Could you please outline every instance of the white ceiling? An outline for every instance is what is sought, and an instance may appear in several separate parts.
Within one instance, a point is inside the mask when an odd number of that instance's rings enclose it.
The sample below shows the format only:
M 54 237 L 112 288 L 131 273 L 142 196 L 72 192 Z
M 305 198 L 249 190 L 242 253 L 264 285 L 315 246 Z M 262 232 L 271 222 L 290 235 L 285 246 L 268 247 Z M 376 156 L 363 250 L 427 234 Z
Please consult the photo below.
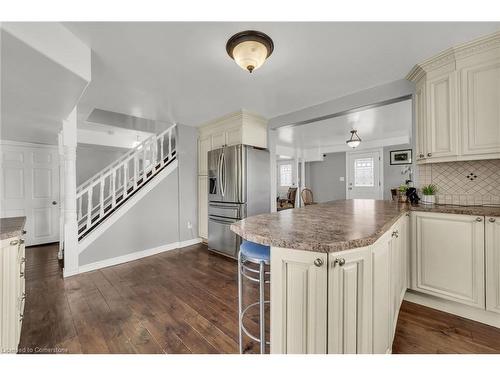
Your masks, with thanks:
M 84 119 L 95 107 L 140 117 L 169 122 L 175 121 L 189 125 L 197 125 L 239 109 L 244 108 L 270 118 L 374 86 L 404 78 L 413 65 L 447 48 L 500 29 L 500 23 L 332 23 L 291 23 L 287 22 L 251 23 L 196 22 L 128 23 L 107 22 L 97 23 L 72 23 L 63 24 L 93 49 L 92 81 L 79 106 L 80 121 Z M 255 29 L 265 32 L 273 38 L 275 45 L 274 53 L 265 64 L 251 75 L 237 66 L 225 53 L 225 44 L 230 35 L 246 29 Z
M 351 150 L 345 143 L 350 136 L 350 130 L 356 129 L 362 141 L 363 146 L 367 144 L 388 145 L 401 143 L 402 138 L 407 140 L 411 137 L 412 115 L 412 103 L 410 99 L 400 102 L 373 108 L 305 125 L 289 127 L 283 127 L 276 130 L 276 144 L 293 150 L 316 150 L 320 153 Z

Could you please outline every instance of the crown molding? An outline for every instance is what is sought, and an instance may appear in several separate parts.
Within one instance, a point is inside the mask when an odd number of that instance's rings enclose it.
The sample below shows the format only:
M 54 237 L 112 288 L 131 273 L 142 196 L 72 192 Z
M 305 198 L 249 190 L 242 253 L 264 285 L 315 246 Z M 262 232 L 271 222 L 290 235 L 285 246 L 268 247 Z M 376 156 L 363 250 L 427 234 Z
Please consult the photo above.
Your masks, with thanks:
M 414 82 L 420 80 L 428 72 L 446 65 L 455 63 L 459 59 L 461 59 L 496 48 L 500 48 L 500 31 L 496 32 L 457 46 L 451 47 L 432 57 L 422 62 L 415 65 L 405 78 L 410 81 Z
M 202 135 L 213 131 L 219 128 L 223 128 L 229 125 L 242 126 L 246 123 L 251 121 L 256 122 L 267 125 L 268 121 L 267 119 L 260 115 L 245 109 L 241 109 L 239 110 L 228 114 L 213 120 L 205 123 L 201 125 L 198 129 L 199 134 Z

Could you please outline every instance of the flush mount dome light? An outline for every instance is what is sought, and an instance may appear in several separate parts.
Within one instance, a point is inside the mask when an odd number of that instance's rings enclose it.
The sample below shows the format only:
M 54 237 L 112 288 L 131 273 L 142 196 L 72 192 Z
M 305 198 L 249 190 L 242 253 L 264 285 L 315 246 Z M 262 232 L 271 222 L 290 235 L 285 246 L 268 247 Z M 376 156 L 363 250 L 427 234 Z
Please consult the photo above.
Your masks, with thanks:
M 261 32 L 252 30 L 246 30 L 238 33 L 232 36 L 228 41 L 226 45 L 226 50 L 228 54 L 242 69 L 247 70 L 251 73 L 256 69 L 258 69 L 273 52 L 274 46 L 272 39 L 267 35 Z
M 357 131 L 358 130 L 352 130 L 350 131 L 351 135 L 350 139 L 346 141 L 347 145 L 352 148 L 356 148 L 361 142 L 361 138 L 358 136 Z

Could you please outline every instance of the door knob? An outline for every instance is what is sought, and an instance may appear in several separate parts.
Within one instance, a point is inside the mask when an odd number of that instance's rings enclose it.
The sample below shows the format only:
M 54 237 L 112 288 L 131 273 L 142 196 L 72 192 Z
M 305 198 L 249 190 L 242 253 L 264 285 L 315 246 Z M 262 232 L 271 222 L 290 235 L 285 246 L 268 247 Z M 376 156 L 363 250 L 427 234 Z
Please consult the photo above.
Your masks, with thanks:
M 478 222 L 482 222 L 482 218 L 481 217 L 477 217 L 475 220 Z
M 343 258 L 336 258 L 334 261 L 334 266 L 338 264 L 339 266 L 343 266 L 345 263 L 345 259 Z
M 318 267 L 321 267 L 323 264 L 323 260 L 319 258 L 318 258 L 314 260 L 314 265 Z
M 493 223 L 497 220 L 495 218 L 491 217 L 490 219 L 489 217 L 489 222 Z
M 57 205 L 57 202 L 56 201 L 52 201 L 52 205 Z

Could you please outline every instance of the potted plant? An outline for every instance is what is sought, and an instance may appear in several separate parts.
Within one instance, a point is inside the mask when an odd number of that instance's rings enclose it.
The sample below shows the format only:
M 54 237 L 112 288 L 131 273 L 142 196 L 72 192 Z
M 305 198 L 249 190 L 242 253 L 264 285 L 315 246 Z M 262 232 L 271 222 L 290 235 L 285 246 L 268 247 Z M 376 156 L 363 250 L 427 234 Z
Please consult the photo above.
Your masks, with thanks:
M 428 184 L 430 185 L 426 185 L 422 186 L 422 194 L 423 194 L 421 202 L 424 204 L 434 204 L 435 202 L 435 195 L 437 191 L 437 186 L 433 184 Z
M 404 184 L 406 185 L 400 185 L 399 189 L 398 187 L 399 202 L 401 202 L 403 203 L 407 202 L 407 198 L 406 193 L 408 189 L 408 185 Z

